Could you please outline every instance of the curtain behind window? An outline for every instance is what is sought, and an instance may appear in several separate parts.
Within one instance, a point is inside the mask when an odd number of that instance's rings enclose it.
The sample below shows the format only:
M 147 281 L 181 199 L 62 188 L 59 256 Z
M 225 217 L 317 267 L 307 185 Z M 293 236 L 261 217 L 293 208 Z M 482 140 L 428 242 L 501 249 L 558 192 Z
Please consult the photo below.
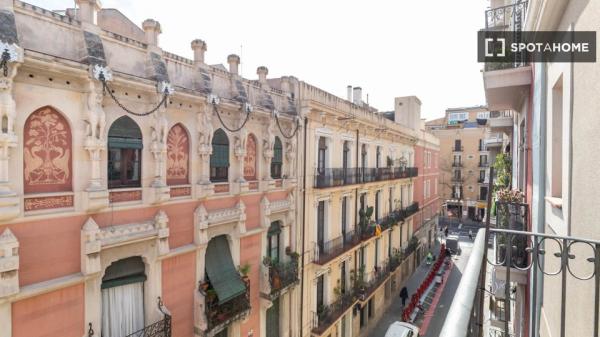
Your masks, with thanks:
M 137 282 L 124 285 L 102 289 L 102 337 L 123 337 L 144 328 L 143 286 L 143 282 Z

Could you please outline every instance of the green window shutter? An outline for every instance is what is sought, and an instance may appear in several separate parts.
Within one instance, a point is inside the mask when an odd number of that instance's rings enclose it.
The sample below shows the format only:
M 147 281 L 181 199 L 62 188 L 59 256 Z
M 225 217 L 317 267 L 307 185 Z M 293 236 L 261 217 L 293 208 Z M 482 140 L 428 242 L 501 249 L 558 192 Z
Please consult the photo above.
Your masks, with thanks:
M 227 136 L 223 130 L 219 129 L 215 133 L 213 137 L 212 144 L 212 153 L 210 157 L 210 167 L 229 167 L 229 142 Z
M 216 293 L 219 300 L 220 305 L 246 292 L 246 287 L 234 265 L 233 262 L 226 237 L 223 235 L 213 238 L 208 245 L 206 255 L 206 272 L 212 286 Z
M 272 163 L 276 163 L 279 164 L 283 163 L 282 152 L 282 144 L 279 138 L 277 137 L 275 137 L 274 150 L 274 155 L 272 161 Z
M 129 284 L 139 282 L 143 282 L 146 280 L 145 267 L 141 257 L 137 256 L 134 257 L 126 258 L 113 263 L 107 268 L 104 276 L 102 279 L 101 289 L 104 289 Z

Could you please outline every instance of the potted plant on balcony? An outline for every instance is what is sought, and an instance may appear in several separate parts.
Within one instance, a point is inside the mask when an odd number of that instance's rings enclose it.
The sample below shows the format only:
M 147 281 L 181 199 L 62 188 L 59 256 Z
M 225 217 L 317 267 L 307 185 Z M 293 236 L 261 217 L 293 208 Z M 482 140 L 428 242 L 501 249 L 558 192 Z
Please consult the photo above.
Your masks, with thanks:
M 248 283 L 249 281 L 249 276 L 248 276 L 251 267 L 249 263 L 244 263 L 246 264 L 242 265 L 238 268 L 244 282 Z
M 370 237 L 370 233 L 369 226 L 370 226 L 372 222 L 371 217 L 373 214 L 374 210 L 372 206 L 366 208 L 366 210 L 362 209 L 359 212 L 360 221 L 359 222 L 359 227 L 361 232 L 361 236 L 364 238 Z
M 351 272 L 350 277 L 353 288 L 355 292 L 355 294 L 357 294 L 361 300 L 364 300 L 366 295 L 366 284 L 364 278 L 365 266 L 361 266 L 358 270 L 359 271 L 353 270 Z

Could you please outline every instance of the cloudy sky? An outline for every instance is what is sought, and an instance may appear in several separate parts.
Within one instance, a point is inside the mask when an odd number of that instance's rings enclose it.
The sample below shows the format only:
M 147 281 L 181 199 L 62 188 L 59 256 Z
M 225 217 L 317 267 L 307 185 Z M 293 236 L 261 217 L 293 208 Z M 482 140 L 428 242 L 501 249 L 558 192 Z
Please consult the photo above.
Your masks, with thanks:
M 485 104 L 480 67 L 476 60 L 476 33 L 484 24 L 484 10 L 489 4 L 487 0 L 419 1 L 359 0 L 305 0 L 299 1 L 277 0 L 199 0 L 101 0 L 104 8 L 117 8 L 139 26 L 146 17 L 160 21 L 163 31 L 159 44 L 165 50 L 192 59 L 190 43 L 195 37 L 205 40 L 208 45 L 206 60 L 208 64 L 225 63 L 227 55 L 232 53 L 241 54 L 242 74 L 249 78 L 256 78 L 256 67 L 263 65 L 269 67 L 269 77 L 292 75 L 344 98 L 347 85 L 363 87 L 363 99 L 368 93 L 369 103 L 380 110 L 392 110 L 394 96 L 417 95 L 422 101 L 422 117 L 430 119 L 442 116 L 446 108 Z M 50 10 L 73 7 L 74 0 L 27 0 L 25 1 Z

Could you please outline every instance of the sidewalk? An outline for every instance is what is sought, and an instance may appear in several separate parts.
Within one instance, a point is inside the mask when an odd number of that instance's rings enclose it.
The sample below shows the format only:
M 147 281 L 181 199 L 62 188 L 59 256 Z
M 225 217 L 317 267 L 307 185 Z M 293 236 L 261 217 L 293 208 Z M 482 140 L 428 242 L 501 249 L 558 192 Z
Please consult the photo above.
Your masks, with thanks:
M 390 324 L 396 321 L 401 321 L 401 315 L 403 309 L 399 293 L 403 286 L 407 287 L 409 295 L 407 302 L 410 300 L 410 296 L 414 293 L 426 277 L 432 265 L 426 265 L 424 258 L 422 263 L 416 268 L 414 272 L 404 285 L 399 286 L 396 292 L 392 294 L 392 302 L 383 314 L 373 329 L 369 331 L 369 336 L 377 337 L 384 336 Z M 439 251 L 439 242 L 435 246 L 432 250 L 436 256 Z

